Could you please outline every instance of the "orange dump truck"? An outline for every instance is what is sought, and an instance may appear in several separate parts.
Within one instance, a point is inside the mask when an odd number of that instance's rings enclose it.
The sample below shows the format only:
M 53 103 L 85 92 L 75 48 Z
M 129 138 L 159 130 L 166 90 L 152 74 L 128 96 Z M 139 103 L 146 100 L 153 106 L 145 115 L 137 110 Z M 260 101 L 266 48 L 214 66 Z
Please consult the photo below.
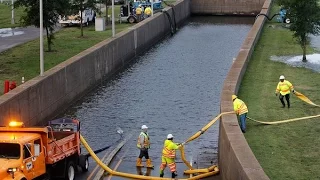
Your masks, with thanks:
M 0 180 L 29 180 L 42 177 L 47 179 L 54 178 L 63 178 L 69 180 L 75 179 L 75 172 L 80 166 L 83 172 L 88 171 L 89 162 L 88 161 L 88 156 L 80 154 L 80 123 L 78 120 L 67 118 L 63 118 L 51 121 L 47 127 L 23 127 L 23 123 L 19 122 L 10 122 L 9 127 L 0 127 Z

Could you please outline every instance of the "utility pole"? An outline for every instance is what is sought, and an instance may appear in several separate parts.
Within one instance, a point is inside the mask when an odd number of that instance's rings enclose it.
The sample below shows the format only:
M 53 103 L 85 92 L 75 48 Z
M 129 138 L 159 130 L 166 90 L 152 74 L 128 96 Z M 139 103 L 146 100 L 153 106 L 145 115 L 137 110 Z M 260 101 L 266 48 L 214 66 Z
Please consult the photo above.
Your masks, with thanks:
M 115 35 L 115 19 L 114 12 L 115 14 L 114 9 L 114 0 L 112 0 L 112 37 L 116 36 Z
M 152 12 L 152 16 L 154 15 L 154 11 L 153 13 L 154 9 L 153 4 L 154 4 L 154 0 L 151 0 L 151 6 Z
M 14 0 L 12 0 L 12 15 L 11 24 L 15 24 L 14 15 Z
M 40 76 L 43 76 L 44 72 L 44 59 L 43 44 L 43 0 L 40 0 Z

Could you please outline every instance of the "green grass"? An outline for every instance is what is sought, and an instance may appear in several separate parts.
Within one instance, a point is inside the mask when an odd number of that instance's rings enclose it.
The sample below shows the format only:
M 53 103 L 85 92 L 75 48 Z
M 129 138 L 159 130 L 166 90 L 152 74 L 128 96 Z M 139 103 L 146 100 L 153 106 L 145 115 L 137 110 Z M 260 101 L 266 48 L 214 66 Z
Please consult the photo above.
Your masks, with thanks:
M 264 27 L 261 38 L 258 43 L 249 64 L 239 91 L 239 98 L 244 100 L 248 106 L 249 110 L 248 116 L 263 121 L 273 121 L 320 114 L 320 108 L 309 105 L 301 101 L 292 94 L 291 99 L 292 107 L 283 109 L 279 100 L 274 94 L 279 77 L 282 74 L 294 85 L 296 90 L 303 93 L 315 103 L 320 104 L 320 76 L 318 72 L 314 72 L 308 69 L 291 67 L 283 63 L 271 61 L 269 56 L 276 55 L 301 55 L 302 51 L 300 47 L 292 37 L 292 33 L 288 30 L 284 28 L 283 29 L 279 23 L 269 22 Z M 248 130 L 245 136 L 250 146 L 258 160 L 267 174 L 272 180 L 299 179 L 320 179 L 320 140 L 319 136 L 320 130 L 320 118 L 275 125 L 260 125 L 254 122 L 248 120 L 247 125 Z M 315 51 L 309 47 L 307 53 L 312 53 Z
M 80 29 L 77 27 L 64 28 L 55 34 L 55 36 L 53 48 L 54 52 L 45 52 L 44 57 L 45 67 L 45 71 L 64 61 L 71 57 L 96 44 L 112 36 L 111 26 L 108 26 L 107 31 L 100 32 L 96 32 L 93 26 L 89 26 L 84 28 L 84 37 L 80 39 Z M 21 77 L 25 77 L 25 81 L 29 80 L 39 75 L 39 39 L 38 39 L 19 46 L 18 46 L 0 54 L 0 94 L 4 93 L 3 92 L 3 88 L 4 80 L 15 80 L 19 85 L 21 81 Z M 132 25 L 125 23 L 121 24 L 116 24 L 116 31 L 118 32 L 128 28 L 128 27 Z M 47 45 L 45 42 L 45 50 L 47 49 Z
M 8 28 L 21 26 L 20 23 L 20 19 L 24 12 L 24 9 L 22 8 L 17 8 L 14 10 L 15 20 L 15 24 L 11 24 L 11 9 L 12 7 L 8 5 L 0 3 L 0 13 L 1 11 L 0 18 L 0 28 Z

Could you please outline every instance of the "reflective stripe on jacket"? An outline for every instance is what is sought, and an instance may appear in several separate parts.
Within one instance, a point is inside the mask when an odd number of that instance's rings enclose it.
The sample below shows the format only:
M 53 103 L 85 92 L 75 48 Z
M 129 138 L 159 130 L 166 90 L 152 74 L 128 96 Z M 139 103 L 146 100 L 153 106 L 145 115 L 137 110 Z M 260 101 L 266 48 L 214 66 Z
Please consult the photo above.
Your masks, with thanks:
M 248 112 L 248 109 L 245 103 L 241 100 L 237 98 L 233 101 L 234 111 L 237 113 L 235 114 L 241 115 Z
M 165 140 L 163 149 L 162 154 L 163 157 L 171 158 L 174 159 L 176 155 L 175 150 L 178 149 L 178 145 L 176 144 L 171 140 Z
M 280 92 L 281 95 L 285 95 L 290 93 L 291 92 L 289 91 L 294 89 L 292 84 L 288 81 L 286 80 L 285 79 L 282 83 L 281 80 L 278 84 L 276 89 L 276 93 Z
M 143 147 L 146 148 L 150 148 L 150 146 L 149 137 L 147 133 L 141 132 L 138 138 L 137 143 L 137 147 L 140 148 L 141 148 L 141 143 L 143 143 Z

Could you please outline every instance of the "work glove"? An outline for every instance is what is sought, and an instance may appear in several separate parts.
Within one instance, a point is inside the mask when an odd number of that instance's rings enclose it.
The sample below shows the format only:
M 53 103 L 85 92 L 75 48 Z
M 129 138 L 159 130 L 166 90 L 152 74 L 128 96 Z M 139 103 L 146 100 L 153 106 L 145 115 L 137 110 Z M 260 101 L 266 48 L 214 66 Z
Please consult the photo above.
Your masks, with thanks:
M 292 91 L 295 95 L 295 90 L 293 90 Z
M 278 94 L 276 91 L 275 95 L 277 96 Z

